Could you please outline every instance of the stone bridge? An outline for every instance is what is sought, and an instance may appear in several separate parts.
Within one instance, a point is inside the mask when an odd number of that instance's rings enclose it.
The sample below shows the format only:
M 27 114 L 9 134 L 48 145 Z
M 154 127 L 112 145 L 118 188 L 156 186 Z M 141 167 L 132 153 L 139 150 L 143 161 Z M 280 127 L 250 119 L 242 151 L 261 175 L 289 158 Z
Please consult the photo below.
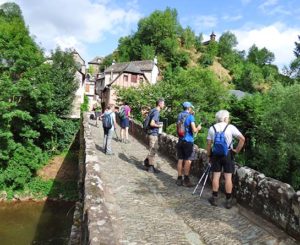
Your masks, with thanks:
M 230 210 L 224 208 L 222 204 L 218 207 L 211 206 L 207 200 L 211 193 L 209 183 L 205 188 L 201 199 L 198 195 L 192 195 L 193 188 L 179 187 L 174 183 L 177 177 L 175 151 L 176 137 L 164 134 L 160 135 L 160 153 L 156 161 L 161 173 L 155 174 L 147 173 L 143 167 L 143 161 L 147 153 L 145 137 L 140 125 L 135 123 L 131 124 L 131 133 L 130 144 L 124 144 L 114 139 L 112 146 L 115 155 L 111 156 L 105 155 L 102 150 L 103 131 L 101 127 L 95 127 L 95 121 L 88 120 L 88 114 L 84 114 L 81 134 L 81 147 L 82 157 L 80 161 L 81 176 L 78 183 L 81 188 L 81 202 L 78 202 L 74 216 L 74 223 L 69 244 L 126 244 L 130 245 L 151 244 L 277 244 L 300 244 L 300 191 L 296 192 L 288 185 L 267 177 L 249 168 L 237 166 L 234 178 L 236 203 Z M 206 160 L 206 152 L 198 148 L 198 160 L 193 163 L 192 172 L 194 176 L 192 180 L 196 183 L 204 168 Z

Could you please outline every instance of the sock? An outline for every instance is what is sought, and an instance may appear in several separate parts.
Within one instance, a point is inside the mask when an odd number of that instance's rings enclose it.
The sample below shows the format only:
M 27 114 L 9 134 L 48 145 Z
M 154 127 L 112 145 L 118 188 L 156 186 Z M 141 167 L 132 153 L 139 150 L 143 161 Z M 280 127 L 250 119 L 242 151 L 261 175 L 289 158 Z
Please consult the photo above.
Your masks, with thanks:
M 182 176 L 178 176 L 178 180 L 180 180 L 181 179 L 182 181 Z
M 184 179 L 187 180 L 189 179 L 189 176 L 188 175 L 184 175 Z
M 213 190 L 212 194 L 215 198 L 216 197 L 218 196 L 218 192 L 214 192 Z
M 232 193 L 226 193 L 226 199 L 230 199 L 232 195 Z

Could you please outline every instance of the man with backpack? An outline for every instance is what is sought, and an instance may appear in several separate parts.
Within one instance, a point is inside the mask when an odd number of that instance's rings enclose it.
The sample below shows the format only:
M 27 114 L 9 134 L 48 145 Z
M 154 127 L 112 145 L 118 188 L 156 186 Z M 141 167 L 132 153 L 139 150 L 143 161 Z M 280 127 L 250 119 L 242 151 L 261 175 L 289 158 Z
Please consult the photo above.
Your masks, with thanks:
M 225 180 L 225 190 L 226 198 L 225 207 L 229 209 L 232 207 L 232 191 L 233 187 L 232 178 L 232 174 L 235 168 L 233 158 L 233 154 L 239 153 L 244 145 L 245 139 L 241 132 L 233 125 L 229 123 L 229 112 L 226 110 L 221 110 L 216 113 L 216 119 L 217 123 L 210 127 L 208 132 L 207 141 L 207 153 L 209 158 L 209 162 L 212 164 L 211 169 L 213 173 L 212 186 L 212 195 L 209 199 L 210 204 L 214 206 L 218 206 L 218 198 L 219 182 L 222 170 L 223 168 Z M 239 140 L 237 147 L 233 149 L 233 137 Z
M 195 119 L 193 113 L 193 105 L 189 102 L 185 102 L 181 105 L 183 105 L 184 112 L 179 113 L 177 121 L 177 132 L 179 140 L 176 146 L 177 150 L 178 164 L 177 162 L 178 177 L 175 183 L 179 186 L 191 187 L 194 185 L 190 181 L 189 176 L 190 168 L 192 160 L 194 160 L 194 135 L 192 134 L 199 132 L 201 129 L 201 124 L 196 127 L 195 123 Z M 182 175 L 184 171 L 184 180 Z
M 145 121 L 147 121 L 147 125 L 145 126 L 144 124 L 144 127 L 147 131 L 149 142 L 149 153 L 146 159 L 144 160 L 147 162 L 148 172 L 153 173 L 157 172 L 157 171 L 154 167 L 154 159 L 159 147 L 158 142 L 158 138 L 159 130 L 162 126 L 159 122 L 160 111 L 164 108 L 165 104 L 164 100 L 163 99 L 159 99 L 156 103 L 156 107 L 151 110 Z
M 113 105 L 108 105 L 106 108 L 105 112 L 101 116 L 104 133 L 103 146 L 104 151 L 106 154 L 107 155 L 113 155 L 111 145 L 113 134 L 117 124 L 116 123 L 116 119 Z
M 120 108 L 119 113 L 120 122 L 121 128 L 120 132 L 121 142 L 126 143 L 128 144 L 129 142 L 129 132 L 128 134 L 129 126 L 129 119 L 131 112 L 131 108 L 129 107 L 127 102 L 124 102 L 123 106 Z

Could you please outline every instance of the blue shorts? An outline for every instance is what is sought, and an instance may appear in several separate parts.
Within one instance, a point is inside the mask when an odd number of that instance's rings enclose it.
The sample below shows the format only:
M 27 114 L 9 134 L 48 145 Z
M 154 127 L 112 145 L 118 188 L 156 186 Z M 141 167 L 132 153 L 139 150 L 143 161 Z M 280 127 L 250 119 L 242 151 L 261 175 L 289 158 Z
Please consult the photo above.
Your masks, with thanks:
M 121 128 L 125 129 L 127 126 L 129 129 L 129 118 L 123 118 L 125 119 L 121 119 Z

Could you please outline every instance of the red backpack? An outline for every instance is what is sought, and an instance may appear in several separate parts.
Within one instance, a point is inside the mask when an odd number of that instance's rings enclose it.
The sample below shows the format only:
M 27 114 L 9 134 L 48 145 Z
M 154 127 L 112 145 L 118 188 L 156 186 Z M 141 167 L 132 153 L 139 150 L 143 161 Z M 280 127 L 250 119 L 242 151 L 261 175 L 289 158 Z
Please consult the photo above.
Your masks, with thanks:
M 180 138 L 184 137 L 186 132 L 186 129 L 185 124 L 184 126 L 186 120 L 189 115 L 188 113 L 185 113 L 185 115 L 182 115 L 180 119 L 178 120 L 177 125 L 177 134 L 179 138 Z

